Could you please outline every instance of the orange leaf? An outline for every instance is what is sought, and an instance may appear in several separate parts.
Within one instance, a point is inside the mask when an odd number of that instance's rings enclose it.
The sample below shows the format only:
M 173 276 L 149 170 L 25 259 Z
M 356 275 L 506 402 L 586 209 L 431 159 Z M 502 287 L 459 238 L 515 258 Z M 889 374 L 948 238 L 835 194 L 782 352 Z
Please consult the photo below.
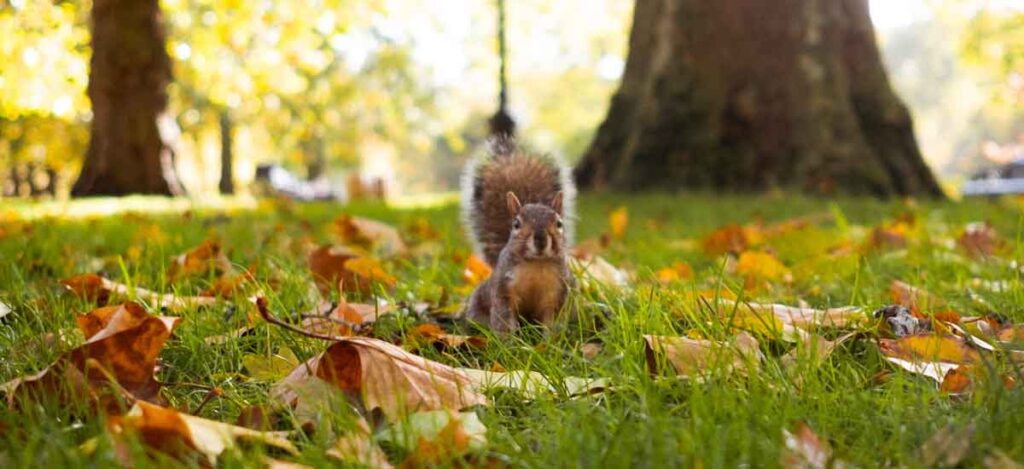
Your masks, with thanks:
M 979 362 L 981 357 L 978 351 L 970 347 L 962 340 L 956 336 L 944 335 L 917 335 L 896 339 L 879 339 L 879 344 L 883 354 L 889 357 L 897 358 L 913 362 L 932 362 L 936 361 L 959 364 L 966 364 Z
M 663 356 L 665 361 L 680 375 L 690 376 L 707 374 L 718 369 L 745 369 L 750 365 L 757 365 L 763 358 L 756 339 L 745 333 L 739 333 L 733 343 L 678 337 L 644 335 L 648 368 L 652 374 L 658 374 L 658 356 Z
M 666 284 L 686 279 L 691 279 L 693 276 L 692 268 L 686 262 L 677 262 L 670 267 L 665 267 L 657 271 L 655 275 L 657 279 L 660 283 Z
M 907 307 L 919 318 L 923 318 L 925 313 L 929 312 L 934 308 L 942 307 L 946 304 L 942 299 L 922 289 L 913 286 L 902 281 L 894 280 L 890 286 L 890 293 L 894 303 Z
M 475 286 L 481 283 L 491 275 L 492 269 L 483 259 L 474 254 L 468 257 L 462 274 L 464 282 L 472 286 Z
M 702 243 L 704 251 L 708 256 L 715 257 L 727 253 L 738 254 L 746 249 L 750 244 L 745 230 L 741 226 L 734 224 L 730 224 L 722 227 L 705 237 Z
M 372 290 L 374 284 L 380 283 L 390 287 L 396 282 L 395 278 L 385 272 L 377 261 L 368 257 L 364 257 L 348 248 L 340 246 L 325 245 L 312 250 L 308 256 L 308 262 L 315 282 L 322 293 L 327 294 L 340 283 L 344 291 L 368 293 Z
M 334 227 L 339 239 L 343 244 L 360 247 L 366 249 L 378 249 L 383 255 L 392 255 L 404 253 L 407 249 L 397 229 L 382 222 L 361 217 L 355 217 L 344 213 L 334 221 Z
M 168 278 L 172 281 L 185 276 L 204 275 L 213 269 L 219 274 L 231 271 L 231 263 L 223 252 L 219 243 L 211 240 L 207 240 L 189 251 L 176 257 L 173 261 L 168 271 Z
M 970 370 L 967 366 L 961 366 L 947 372 L 940 385 L 940 391 L 947 394 L 962 394 L 968 392 L 972 386 L 972 382 Z

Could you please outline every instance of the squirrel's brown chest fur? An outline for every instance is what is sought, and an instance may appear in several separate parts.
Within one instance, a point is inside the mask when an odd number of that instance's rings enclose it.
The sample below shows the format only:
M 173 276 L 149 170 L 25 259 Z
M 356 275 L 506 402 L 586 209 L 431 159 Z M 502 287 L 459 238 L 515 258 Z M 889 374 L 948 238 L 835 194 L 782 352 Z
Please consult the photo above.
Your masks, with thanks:
M 528 320 L 545 324 L 551 323 L 561 307 L 566 288 L 565 281 L 560 266 L 550 262 L 523 262 L 510 271 L 509 276 L 508 293 L 511 307 L 520 316 Z

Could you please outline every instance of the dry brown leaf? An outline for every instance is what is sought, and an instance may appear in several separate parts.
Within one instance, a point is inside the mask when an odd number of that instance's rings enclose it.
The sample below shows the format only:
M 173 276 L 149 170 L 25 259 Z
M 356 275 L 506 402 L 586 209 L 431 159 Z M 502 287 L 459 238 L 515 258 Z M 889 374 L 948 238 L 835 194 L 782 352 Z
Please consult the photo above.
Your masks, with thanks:
M 387 469 L 392 467 L 386 455 L 380 447 L 372 441 L 372 433 L 365 419 L 359 418 L 356 423 L 356 428 L 341 436 L 335 443 L 333 447 L 327 450 L 327 455 L 345 462 L 354 463 L 370 467 Z
M 113 403 L 106 391 L 111 378 L 116 382 L 114 397 L 122 397 L 125 392 L 128 398 L 155 401 L 159 400 L 159 384 L 153 377 L 157 357 L 180 318 L 151 316 L 136 302 L 100 308 L 76 319 L 87 339 L 84 344 L 62 355 L 54 364 L 38 373 L 13 380 L 0 386 L 0 391 L 5 391 L 10 406 L 28 396 L 54 396 L 62 401 L 88 399 L 103 406 Z
M 1002 252 L 1006 249 L 1007 244 L 990 224 L 978 222 L 968 224 L 965 228 L 964 232 L 958 239 L 958 245 L 970 256 L 976 258 L 981 258 L 988 257 Z
M 893 302 L 908 308 L 916 315 L 921 317 L 937 308 L 942 308 L 946 306 L 946 302 L 939 297 L 924 290 L 898 280 L 894 280 L 890 286 L 890 292 Z
M 313 313 L 304 315 L 301 325 L 302 330 L 323 335 L 336 336 L 349 336 L 359 332 L 362 327 L 372 324 L 382 315 L 391 313 L 396 309 L 391 305 L 378 305 L 351 303 L 344 300 L 336 305 L 332 303 L 321 303 Z
M 160 294 L 144 288 L 138 287 L 131 288 L 126 285 L 112 281 L 95 274 L 83 274 L 61 281 L 65 288 L 73 294 L 88 301 L 93 301 L 100 305 L 105 305 L 115 295 L 122 298 L 134 298 L 151 304 L 156 308 L 167 308 L 174 311 L 211 305 L 217 302 L 217 298 L 180 296 L 172 294 Z
M 659 374 L 662 361 L 669 363 L 677 375 L 683 376 L 700 377 L 718 371 L 745 370 L 752 367 L 756 368 L 763 358 L 757 340 L 745 332 L 741 332 L 732 341 L 722 342 L 684 337 L 676 337 L 645 335 L 646 355 L 649 372 Z
M 516 370 L 512 371 L 498 370 L 483 370 L 468 368 L 457 368 L 468 377 L 476 390 L 482 392 L 497 388 L 504 388 L 519 392 L 527 399 L 535 399 L 543 395 L 558 394 L 559 388 L 555 385 L 560 385 L 564 390 L 566 395 L 571 397 L 595 393 L 609 388 L 606 378 L 595 379 L 569 376 L 560 382 L 554 382 L 541 373 L 533 371 Z
M 813 469 L 832 467 L 841 467 L 842 463 L 834 461 L 829 465 L 832 455 L 832 450 L 828 442 L 823 440 L 804 423 L 800 423 L 794 432 L 784 431 L 785 449 L 782 457 L 781 466 L 788 468 Z
M 393 344 L 377 339 L 362 337 L 351 337 L 334 343 L 324 352 L 296 368 L 291 374 L 275 386 L 273 393 L 277 400 L 294 405 L 297 397 L 292 387 L 313 377 L 327 381 L 348 394 L 359 398 L 366 409 L 380 408 L 389 419 L 396 419 L 406 414 L 420 410 L 459 409 L 475 405 L 487 405 L 486 397 L 473 390 L 470 379 L 462 372 L 453 368 L 412 354 Z
M 180 278 L 196 275 L 206 275 L 212 268 L 218 276 L 230 272 L 232 268 L 230 261 L 222 251 L 220 244 L 216 241 L 207 240 L 189 251 L 174 258 L 167 274 L 170 281 L 174 281 Z
M 401 255 L 407 251 L 407 247 L 397 229 L 390 225 L 371 219 L 343 214 L 334 221 L 333 226 L 342 244 L 359 247 L 369 250 L 374 250 L 383 256 Z
M 947 372 L 940 384 L 939 390 L 944 393 L 954 395 L 959 395 L 969 393 L 973 385 L 972 375 L 973 373 L 968 366 L 963 365 Z
M 479 336 L 471 336 L 450 334 L 435 324 L 426 323 L 418 325 L 407 334 L 404 346 L 411 351 L 415 351 L 423 347 L 432 346 L 440 351 L 467 348 L 484 349 L 487 344 L 486 338 Z
M 355 292 L 368 293 L 372 291 L 374 285 L 379 283 L 389 287 L 395 283 L 395 279 L 383 269 L 377 261 L 371 258 L 363 256 L 349 248 L 341 246 L 324 245 L 312 250 L 307 258 L 315 283 L 324 295 L 340 285 L 345 292 Z
M 573 257 L 569 259 L 569 265 L 571 270 L 578 273 L 581 285 L 585 289 L 593 288 L 599 285 L 613 287 L 624 288 L 628 286 L 629 280 L 627 274 L 599 256 L 593 256 L 588 259 L 584 260 Z
M 236 446 L 238 439 L 259 443 L 285 451 L 291 454 L 298 454 L 297 448 L 280 432 L 263 432 L 180 413 L 174 410 L 138 401 L 126 415 L 112 418 L 107 424 L 110 431 L 116 438 L 129 434 L 137 435 L 146 446 L 175 457 L 184 457 L 196 451 L 205 457 L 208 463 L 215 464 L 218 456 L 227 449 Z
M 803 356 L 808 358 L 815 364 L 821 363 L 839 346 L 858 334 L 857 332 L 851 332 L 839 337 L 835 340 L 828 340 L 823 337 L 811 334 L 803 335 L 797 347 L 788 352 L 782 357 L 781 361 L 784 367 L 792 369 L 797 363 L 800 357 Z

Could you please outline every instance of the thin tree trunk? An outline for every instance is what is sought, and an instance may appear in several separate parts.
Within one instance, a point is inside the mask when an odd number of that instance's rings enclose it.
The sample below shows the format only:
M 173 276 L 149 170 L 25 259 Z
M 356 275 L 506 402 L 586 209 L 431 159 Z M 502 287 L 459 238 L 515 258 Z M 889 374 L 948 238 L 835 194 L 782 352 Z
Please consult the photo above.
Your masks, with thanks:
M 234 194 L 233 171 L 233 140 L 232 135 L 233 127 L 228 110 L 222 109 L 219 115 L 219 119 L 221 138 L 221 171 L 219 185 L 219 190 L 221 194 Z
M 165 146 L 157 125 L 157 118 L 165 109 L 167 102 L 166 87 L 170 79 L 170 60 L 165 49 L 165 37 L 158 0 L 94 0 L 92 12 L 92 55 L 88 94 L 92 102 L 93 114 L 90 142 L 81 173 L 72 189 L 73 196 L 120 195 L 136 193 L 172 195 L 172 187 L 167 175 L 170 150 Z
M 816 193 L 846 192 L 885 195 L 921 194 L 941 197 L 941 190 L 917 148 L 908 111 L 891 88 L 879 56 L 866 0 L 637 0 L 628 59 L 622 82 L 591 146 L 575 170 L 581 187 L 635 190 L 651 188 L 759 191 L 774 188 L 794 188 Z

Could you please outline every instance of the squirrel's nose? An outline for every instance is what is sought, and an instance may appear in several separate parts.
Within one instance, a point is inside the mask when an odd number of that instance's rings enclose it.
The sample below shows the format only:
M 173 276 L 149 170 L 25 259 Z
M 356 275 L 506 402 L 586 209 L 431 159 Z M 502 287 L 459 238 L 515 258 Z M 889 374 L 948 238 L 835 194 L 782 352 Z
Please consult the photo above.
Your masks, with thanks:
M 541 230 L 537 230 L 533 235 L 534 244 L 537 251 L 541 252 L 546 249 L 547 241 L 547 233 Z

